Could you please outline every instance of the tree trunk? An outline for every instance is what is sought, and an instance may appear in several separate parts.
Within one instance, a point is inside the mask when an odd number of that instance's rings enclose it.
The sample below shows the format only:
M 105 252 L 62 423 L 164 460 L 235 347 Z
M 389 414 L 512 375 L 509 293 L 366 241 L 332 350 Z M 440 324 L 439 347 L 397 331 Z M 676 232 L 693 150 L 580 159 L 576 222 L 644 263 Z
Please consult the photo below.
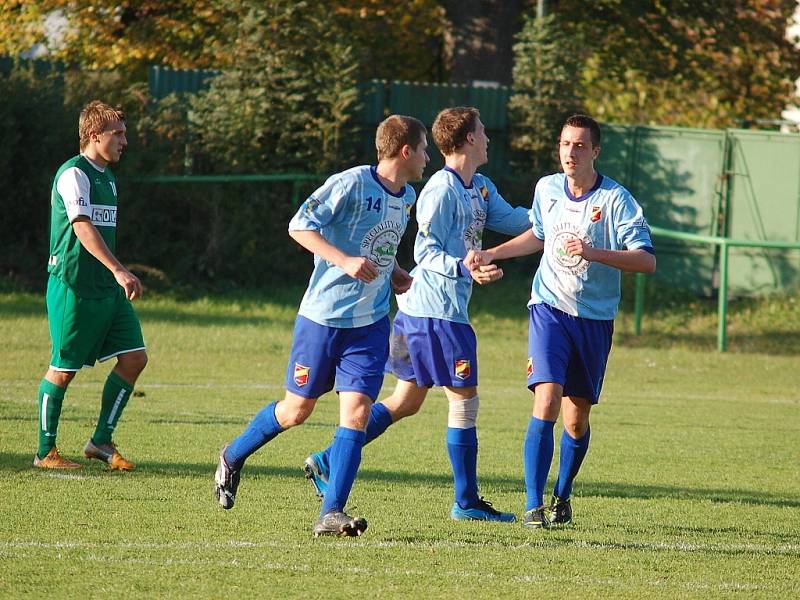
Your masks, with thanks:
M 451 65 L 451 83 L 469 83 L 475 80 L 495 81 L 508 86 L 512 79 L 513 51 L 514 36 L 520 31 L 522 24 L 521 14 L 527 2 L 523 0 L 446 0 L 444 4 L 447 18 L 452 23 L 446 36 L 446 46 Z

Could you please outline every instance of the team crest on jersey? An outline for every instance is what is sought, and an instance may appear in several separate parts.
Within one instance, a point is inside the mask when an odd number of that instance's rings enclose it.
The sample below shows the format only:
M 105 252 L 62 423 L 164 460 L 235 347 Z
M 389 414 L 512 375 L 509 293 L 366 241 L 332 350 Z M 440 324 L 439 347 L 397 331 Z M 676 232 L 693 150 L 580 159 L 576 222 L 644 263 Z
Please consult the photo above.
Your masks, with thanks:
M 480 193 L 484 200 L 487 200 L 489 195 L 488 187 L 486 186 L 481 186 L 480 189 Z
M 109 184 L 115 197 L 117 196 L 117 191 L 115 186 L 115 182 L 111 181 L 109 181 Z
M 526 377 L 529 378 L 532 376 L 533 372 L 533 361 L 532 357 L 528 357 L 527 362 Z
M 486 211 L 479 209 L 474 209 L 473 213 L 474 217 L 473 221 L 466 227 L 464 234 L 465 249 L 468 251 L 471 249 L 478 250 L 482 249 L 482 241 L 487 214 Z
M 591 216 L 590 218 L 591 222 L 595 222 L 599 221 L 602 217 L 602 211 L 600 206 L 592 206 L 591 209 Z
M 386 273 L 394 269 L 395 256 L 405 227 L 403 223 L 389 220 L 381 222 L 370 230 L 363 239 L 361 245 L 361 255 L 369 259 L 376 264 L 381 273 Z
M 320 204 L 320 201 L 312 196 L 308 198 L 304 204 L 303 210 L 304 210 L 306 214 L 312 214 Z
M 470 361 L 466 359 L 457 359 L 455 362 L 455 370 L 454 368 L 455 375 L 458 379 L 465 380 L 470 377 L 471 372 L 471 368 Z
M 298 363 L 295 363 L 294 368 L 294 381 L 296 385 L 300 387 L 304 386 L 308 383 L 310 371 L 310 367 L 304 366 Z
M 553 228 L 550 240 L 546 240 L 554 268 L 572 275 L 579 276 L 584 274 L 589 269 L 589 262 L 579 255 L 570 256 L 565 249 L 567 242 L 574 239 L 581 239 L 586 245 L 591 246 L 593 245 L 590 237 L 576 225 L 571 223 L 566 222 L 560 224 Z

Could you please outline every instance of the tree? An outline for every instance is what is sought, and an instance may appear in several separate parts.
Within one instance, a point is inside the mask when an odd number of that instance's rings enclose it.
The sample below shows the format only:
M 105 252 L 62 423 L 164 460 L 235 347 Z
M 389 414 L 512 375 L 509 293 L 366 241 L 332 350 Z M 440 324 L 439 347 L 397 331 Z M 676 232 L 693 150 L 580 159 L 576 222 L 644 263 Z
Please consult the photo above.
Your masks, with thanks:
M 407 0 L 401 3 L 388 0 L 331 0 L 328 4 L 360 60 L 359 76 L 363 80 L 374 78 L 420 81 L 443 81 L 446 75 L 445 34 L 448 25 L 442 3 L 436 0 Z
M 233 65 L 232 46 L 236 40 L 243 3 L 216 0 L 0 0 L 0 55 L 19 55 L 40 44 L 50 57 L 91 69 L 114 69 L 143 80 L 147 66 L 156 64 L 176 68 L 210 68 L 223 69 Z M 362 57 L 360 75 L 362 79 L 377 78 L 424 80 L 441 79 L 444 75 L 444 33 L 447 23 L 444 17 L 444 10 L 436 0 L 411 0 L 401 3 L 385 0 L 332 0 L 321 3 L 354 50 Z M 57 32 L 52 31 L 54 22 L 61 24 Z
M 199 150 L 213 161 L 207 167 L 214 171 L 216 163 L 223 172 L 296 170 L 323 172 L 347 162 L 352 152 L 352 122 L 358 101 L 356 74 L 359 66 L 352 48 L 343 42 L 347 38 L 324 4 L 311 1 L 279 0 L 248 0 L 241 3 L 240 25 L 232 53 L 232 67 L 214 80 L 208 92 L 199 94 L 191 99 L 191 121 Z
M 514 46 L 513 93 L 509 102 L 512 148 L 517 152 L 515 162 L 520 171 L 541 174 L 557 165 L 555 153 L 556 142 L 560 126 L 566 116 L 581 109 L 580 79 L 578 75 L 583 65 L 585 52 L 579 38 L 564 30 L 555 15 L 536 19 L 531 12 Z
M 51 57 L 89 69 L 119 70 L 132 77 L 143 79 L 147 65 L 159 64 L 177 68 L 221 67 L 230 63 L 225 44 L 236 24 L 231 4 L 222 0 L 40 0 L 33 1 L 0 0 L 0 54 L 16 55 L 30 50 L 34 44 L 41 44 Z M 48 24 L 60 21 L 54 15 L 64 22 L 57 32 L 48 32 Z
M 794 83 L 800 75 L 800 55 L 785 34 L 788 23 L 797 7 L 796 0 L 737 0 L 733 2 L 719 2 L 715 0 L 633 0 L 626 2 L 599 0 L 593 3 L 591 17 L 583 20 L 572 19 L 586 5 L 579 0 L 561 0 L 552 7 L 564 28 L 582 35 L 589 53 L 582 73 L 584 102 L 590 111 L 601 119 L 619 122 L 702 127 L 736 127 L 746 120 L 775 119 L 795 97 Z
M 514 35 L 519 31 L 522 25 L 522 16 L 525 0 L 445 0 L 441 3 L 446 7 L 446 14 L 449 24 L 445 32 L 447 53 L 446 57 L 452 65 L 450 81 L 461 83 L 469 83 L 474 80 L 484 80 L 497 81 L 505 85 L 510 83 L 512 75 L 513 53 L 512 47 Z

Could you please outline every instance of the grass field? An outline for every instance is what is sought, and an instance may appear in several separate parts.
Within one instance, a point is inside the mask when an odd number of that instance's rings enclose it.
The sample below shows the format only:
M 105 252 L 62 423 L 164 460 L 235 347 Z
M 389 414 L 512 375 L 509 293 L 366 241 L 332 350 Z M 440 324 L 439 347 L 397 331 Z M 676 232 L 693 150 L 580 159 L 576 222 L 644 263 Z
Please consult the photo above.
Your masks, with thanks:
M 42 298 L 21 293 L 0 296 L 0 596 L 64 598 L 142 597 L 419 598 L 645 598 L 795 598 L 800 584 L 800 308 L 794 300 L 732 304 L 730 353 L 715 353 L 713 307 L 699 302 L 648 313 L 643 338 L 629 336 L 630 316 L 621 316 L 601 405 L 593 413 L 592 445 L 574 491 L 575 526 L 569 530 L 530 532 L 515 524 L 461 523 L 447 518 L 453 494 L 444 442 L 446 403 L 440 391 L 432 393 L 420 414 L 396 425 L 367 449 L 350 501 L 371 525 L 359 539 L 313 539 L 310 532 L 319 505 L 299 468 L 305 455 L 329 442 L 337 413 L 335 397 L 327 394 L 305 426 L 284 434 L 252 457 L 245 469 L 235 509 L 224 513 L 212 500 L 212 476 L 220 446 L 239 433 L 259 407 L 280 396 L 298 289 L 276 294 L 208 299 L 147 298 L 138 304 L 151 359 L 115 437 L 123 453 L 139 465 L 134 473 L 111 473 L 95 462 L 77 473 L 40 472 L 30 465 L 36 446 L 36 390 L 49 358 Z M 523 304 L 526 284 L 503 283 L 475 293 L 473 317 L 480 341 L 481 393 L 479 477 L 483 494 L 501 509 L 523 512 L 521 449 L 531 401 L 524 384 L 526 325 Z M 59 433 L 61 453 L 83 461 L 80 450 L 93 429 L 107 364 L 78 375 L 65 401 Z

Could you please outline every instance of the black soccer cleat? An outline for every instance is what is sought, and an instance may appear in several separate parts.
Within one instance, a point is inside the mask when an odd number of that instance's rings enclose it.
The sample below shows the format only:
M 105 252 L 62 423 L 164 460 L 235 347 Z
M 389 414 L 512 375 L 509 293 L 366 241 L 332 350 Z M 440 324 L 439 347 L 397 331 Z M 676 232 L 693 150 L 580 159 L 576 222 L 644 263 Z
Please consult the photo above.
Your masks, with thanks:
M 549 519 L 551 527 L 566 527 L 572 523 L 572 509 L 570 499 L 561 499 L 555 496 L 553 496 L 548 510 L 550 514 Z
M 335 535 L 345 537 L 356 537 L 361 535 L 367 528 L 367 523 L 366 519 L 359 517 L 354 518 L 341 511 L 330 511 L 321 517 L 314 526 L 314 537 L 318 537 L 324 535 Z
M 550 522 L 546 513 L 548 507 L 543 505 L 527 511 L 524 514 L 522 525 L 526 528 L 533 529 L 545 529 L 550 526 Z
M 228 445 L 225 445 L 220 452 L 220 456 L 214 479 L 214 487 L 215 497 L 223 509 L 231 509 L 234 505 L 236 495 L 240 480 L 240 471 L 232 469 L 226 461 L 224 455 Z

